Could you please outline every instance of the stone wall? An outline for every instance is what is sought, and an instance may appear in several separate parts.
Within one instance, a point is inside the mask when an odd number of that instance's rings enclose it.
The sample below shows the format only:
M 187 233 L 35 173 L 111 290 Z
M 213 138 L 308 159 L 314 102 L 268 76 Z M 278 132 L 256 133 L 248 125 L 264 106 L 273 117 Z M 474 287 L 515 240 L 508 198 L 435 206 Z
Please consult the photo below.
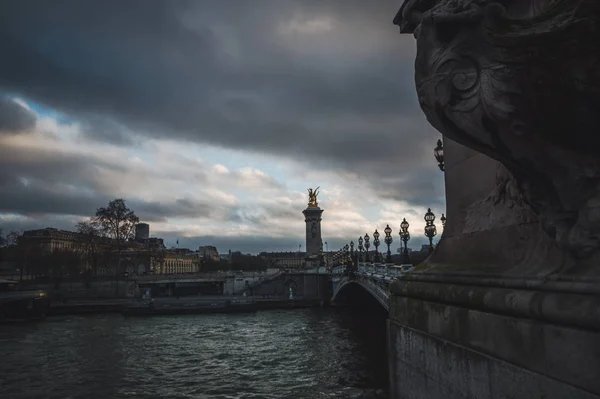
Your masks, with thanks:
M 330 301 L 332 293 L 331 284 L 328 275 L 306 274 L 301 274 L 285 273 L 254 288 L 253 295 L 263 296 L 262 295 L 287 298 L 289 295 L 289 288 L 292 288 L 295 297 L 301 297 L 305 299 L 321 299 L 325 301 Z
M 523 317 L 527 305 L 519 315 L 518 308 L 511 314 L 491 313 L 492 305 L 486 310 L 474 309 L 467 299 L 450 304 L 437 302 L 436 298 L 447 296 L 458 298 L 457 294 L 430 293 L 431 302 L 415 297 L 414 292 L 411 296 L 392 296 L 388 332 L 389 361 L 392 397 L 407 399 L 510 398 L 515 399 L 546 398 L 579 398 L 583 399 L 600 397 L 600 383 L 596 372 L 600 367 L 600 346 L 599 321 L 592 322 L 593 313 L 587 311 L 599 307 L 598 299 L 584 307 L 565 308 L 569 298 L 554 298 L 555 304 L 563 304 L 564 317 L 554 317 L 554 322 Z M 535 306 L 543 307 L 543 300 L 532 297 L 528 304 L 531 314 L 535 313 Z M 591 321 L 587 326 L 577 325 L 577 314 L 587 314 Z M 465 297 L 491 295 L 472 289 Z M 547 317 L 552 317 L 551 305 L 547 305 Z M 570 298 L 571 303 L 580 301 L 576 298 Z M 447 289 L 440 285 L 439 290 Z
M 512 1 L 480 0 L 405 0 L 394 21 L 403 33 L 412 33 L 416 39 L 415 86 L 421 108 L 432 126 L 444 135 L 447 218 L 446 228 L 434 253 L 405 278 L 391 285 L 390 319 L 388 326 L 392 397 L 397 398 L 600 398 L 600 255 L 600 164 L 597 153 L 600 121 L 600 2 L 596 0 L 534 0 Z
M 90 282 L 89 285 L 83 282 L 73 282 L 65 281 L 61 282 L 58 289 L 54 283 L 29 283 L 24 285 L 22 289 L 33 290 L 42 290 L 46 291 L 52 300 L 75 299 L 107 299 L 132 297 L 137 289 L 137 285 L 132 281 L 128 282 L 124 281 L 104 280 Z

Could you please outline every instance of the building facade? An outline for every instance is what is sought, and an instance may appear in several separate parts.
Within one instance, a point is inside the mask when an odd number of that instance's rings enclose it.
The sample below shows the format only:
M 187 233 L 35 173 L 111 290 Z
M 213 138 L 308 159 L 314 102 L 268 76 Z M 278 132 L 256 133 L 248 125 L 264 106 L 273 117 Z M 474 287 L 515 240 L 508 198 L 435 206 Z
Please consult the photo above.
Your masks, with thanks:
M 19 245 L 25 246 L 28 248 L 32 248 L 39 249 L 43 252 L 50 252 L 58 250 L 74 250 L 78 248 L 78 243 L 82 242 L 82 235 L 78 233 L 47 227 L 49 228 L 25 231 L 19 239 Z
M 217 262 L 220 260 L 220 257 L 216 247 L 214 246 L 200 246 L 199 248 L 199 252 L 200 256 L 202 259 Z
M 262 252 L 259 256 L 267 261 L 268 266 L 273 268 L 288 269 L 300 269 L 306 266 L 306 252 Z

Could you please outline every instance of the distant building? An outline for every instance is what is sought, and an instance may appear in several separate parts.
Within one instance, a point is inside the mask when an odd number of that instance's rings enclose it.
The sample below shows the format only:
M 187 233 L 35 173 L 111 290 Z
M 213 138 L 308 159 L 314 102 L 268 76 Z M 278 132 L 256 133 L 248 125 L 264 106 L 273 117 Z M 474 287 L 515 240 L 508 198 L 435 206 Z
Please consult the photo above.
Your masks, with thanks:
M 34 247 L 40 249 L 45 252 L 49 252 L 61 249 L 75 249 L 80 238 L 79 234 L 74 232 L 55 229 L 48 227 L 49 228 L 25 231 L 19 240 L 19 245 L 26 245 L 29 247 Z
M 189 250 L 181 251 L 168 250 L 157 252 L 143 249 L 141 250 L 133 250 L 123 251 L 121 255 L 121 270 L 125 271 L 131 275 L 158 274 L 172 274 L 195 273 L 199 271 L 198 253 L 190 252 Z
M 264 252 L 260 253 L 260 257 L 266 260 L 270 267 L 285 269 L 298 269 L 306 267 L 306 254 L 303 252 L 293 251 L 295 252 Z
M 211 260 L 217 262 L 221 259 L 218 252 L 215 246 L 200 246 L 199 249 L 199 255 L 201 259 L 207 260 Z
M 146 240 L 150 237 L 150 228 L 149 224 L 145 223 L 138 223 L 135 227 L 135 240 L 139 242 Z
M 191 253 L 188 249 L 184 252 L 180 251 L 166 251 L 163 263 L 155 266 L 154 274 L 170 274 L 193 273 L 200 272 L 199 253 Z
M 136 236 L 134 240 L 128 241 L 121 252 L 120 257 L 117 257 L 110 238 L 98 237 L 99 243 L 98 251 L 110 255 L 100 262 L 96 271 L 98 275 L 112 275 L 121 271 L 125 271 L 132 275 L 141 275 L 149 273 L 164 274 L 199 272 L 199 252 L 192 252 L 186 248 L 166 250 L 162 238 L 148 237 L 149 231 L 149 225 L 143 223 L 136 225 Z M 85 251 L 85 243 L 88 237 L 77 232 L 60 230 L 48 227 L 44 229 L 30 230 L 23 233 L 19 240 L 19 245 L 32 250 L 38 249 L 44 252 L 51 252 L 60 250 L 79 251 Z M 90 265 L 83 263 L 82 268 L 89 268 Z
M 150 237 L 152 238 L 148 238 L 137 241 L 138 243 L 143 244 L 143 246 L 149 249 L 165 249 L 164 241 L 162 238 Z
M 44 252 L 50 252 L 58 250 L 71 250 L 75 251 L 81 249 L 81 244 L 88 237 L 77 232 L 63 230 L 59 230 L 55 228 L 48 227 L 43 229 L 31 230 L 25 231 L 19 239 L 18 245 L 33 249 L 38 249 Z M 100 246 L 101 244 L 108 248 L 113 240 L 105 237 L 98 237 Z

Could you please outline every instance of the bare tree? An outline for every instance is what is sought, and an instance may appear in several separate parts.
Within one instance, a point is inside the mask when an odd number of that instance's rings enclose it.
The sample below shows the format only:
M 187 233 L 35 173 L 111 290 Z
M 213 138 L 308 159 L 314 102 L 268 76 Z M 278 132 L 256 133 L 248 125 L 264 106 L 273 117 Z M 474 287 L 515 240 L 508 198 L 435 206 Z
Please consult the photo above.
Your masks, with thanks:
M 118 250 L 120 250 L 127 240 L 133 237 L 136 224 L 140 221 L 136 214 L 126 206 L 125 200 L 121 199 L 116 199 L 109 202 L 108 207 L 102 207 L 97 209 L 95 216 L 92 220 L 98 227 L 101 232 L 106 236 L 114 240 Z
M 134 236 L 135 227 L 139 220 L 135 213 L 127 207 L 124 199 L 115 199 L 110 201 L 107 207 L 98 208 L 95 215 L 92 219 L 94 223 L 96 223 L 103 235 L 111 239 L 115 246 L 118 256 L 116 273 L 120 275 L 121 261 L 121 252 L 125 243 Z

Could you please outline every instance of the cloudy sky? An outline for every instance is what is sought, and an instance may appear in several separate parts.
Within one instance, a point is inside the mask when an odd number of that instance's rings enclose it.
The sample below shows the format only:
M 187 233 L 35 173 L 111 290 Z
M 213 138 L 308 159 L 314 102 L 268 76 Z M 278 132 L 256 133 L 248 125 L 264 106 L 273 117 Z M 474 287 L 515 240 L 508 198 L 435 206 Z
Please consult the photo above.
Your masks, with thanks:
M 216 244 L 220 251 L 296 250 L 303 243 L 306 188 L 320 186 L 319 204 L 323 209 L 323 239 L 332 251 L 346 242 L 390 224 L 397 247 L 399 224 L 404 216 L 411 223 L 412 247 L 423 244 L 423 214 L 429 206 L 438 215 L 444 211 L 443 178 L 431 153 L 440 135 L 427 123 L 418 106 L 413 81 L 414 37 L 400 34 L 391 22 L 402 1 L 326 0 L 212 0 L 202 1 L 106 0 L 0 1 L 0 227 L 5 231 L 53 226 L 67 230 L 115 197 L 123 197 L 141 219 L 151 224 L 151 235 L 164 237 L 171 246 L 179 236 L 182 247 Z

